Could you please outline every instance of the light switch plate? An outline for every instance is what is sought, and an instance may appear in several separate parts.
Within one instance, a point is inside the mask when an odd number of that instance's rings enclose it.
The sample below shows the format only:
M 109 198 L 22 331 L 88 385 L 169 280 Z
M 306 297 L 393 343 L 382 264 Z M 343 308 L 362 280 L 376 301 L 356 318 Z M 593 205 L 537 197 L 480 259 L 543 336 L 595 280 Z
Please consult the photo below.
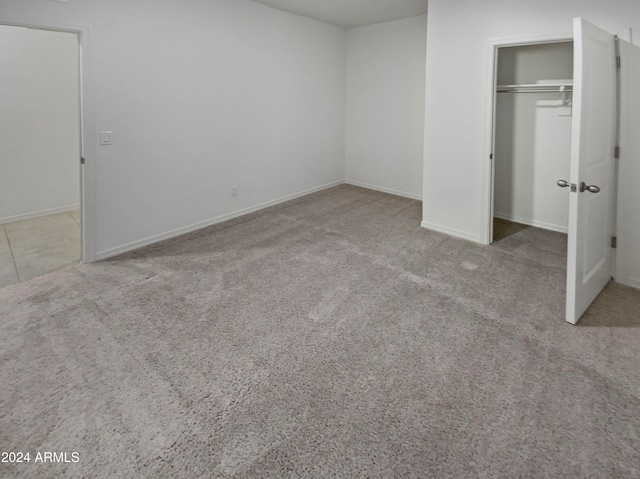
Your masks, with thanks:
M 100 134 L 100 144 L 103 145 L 111 145 L 112 143 L 112 131 L 101 131 Z

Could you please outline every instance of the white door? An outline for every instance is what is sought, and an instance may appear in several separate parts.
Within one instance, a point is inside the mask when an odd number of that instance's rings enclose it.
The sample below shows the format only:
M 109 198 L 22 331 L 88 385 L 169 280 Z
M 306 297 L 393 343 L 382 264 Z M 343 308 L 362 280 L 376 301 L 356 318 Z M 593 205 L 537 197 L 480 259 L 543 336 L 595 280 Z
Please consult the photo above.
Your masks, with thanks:
M 616 127 L 616 66 L 615 41 L 612 35 L 577 17 L 574 21 L 574 84 L 570 174 L 569 182 L 571 189 L 569 211 L 566 319 L 574 325 L 611 278 L 612 274 L 612 255 L 611 240 L 613 231 L 615 186 L 614 182 L 615 162 L 614 155 Z

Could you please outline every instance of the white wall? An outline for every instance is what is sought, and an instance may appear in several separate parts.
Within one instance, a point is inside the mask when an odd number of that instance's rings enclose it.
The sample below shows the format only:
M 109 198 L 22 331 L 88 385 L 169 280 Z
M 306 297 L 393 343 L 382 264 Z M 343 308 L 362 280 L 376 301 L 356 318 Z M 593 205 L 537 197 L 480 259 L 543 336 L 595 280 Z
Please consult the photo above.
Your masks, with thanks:
M 606 2 L 595 0 L 570 0 L 559 2 L 544 0 L 533 2 L 526 0 L 494 0 L 483 2 L 468 0 L 430 0 L 427 43 L 426 108 L 423 213 L 423 226 L 481 243 L 487 231 L 485 195 L 488 183 L 487 164 L 490 152 L 490 76 L 488 40 L 551 37 L 572 38 L 572 17 L 582 17 L 612 33 L 622 32 L 630 27 L 635 32 L 640 31 L 640 2 L 633 0 L 613 0 Z M 618 248 L 617 256 L 618 272 L 615 279 L 630 285 L 629 278 L 640 278 L 640 266 L 636 260 L 640 255 L 640 219 L 637 213 L 637 200 L 632 194 L 622 193 L 627 199 L 626 214 L 620 218 L 619 240 L 627 247 Z M 635 165 L 640 161 L 637 145 L 626 149 L 633 152 L 628 161 Z M 447 89 L 458 92 L 455 102 L 441 92 Z M 620 264 L 633 268 L 620 275 Z M 640 178 L 624 179 L 637 184 Z
M 56 211 L 62 211 L 78 207 L 80 199 L 80 132 L 78 40 L 75 34 L 0 26 L 0 224 Z
M 349 29 L 347 36 L 347 89 L 346 182 L 418 199 L 422 199 L 422 183 L 426 33 L 427 15 Z
M 496 95 L 494 215 L 501 218 L 566 233 L 568 224 L 569 190 L 557 187 L 556 180 L 569 178 L 571 133 L 570 107 L 564 105 L 570 101 L 571 95 L 558 93 L 517 93 L 503 92 Z M 571 42 L 499 48 L 497 83 L 503 85 L 571 82 L 573 74 L 573 46 Z
M 619 161 L 618 210 L 618 240 L 616 274 L 616 281 L 635 287 L 640 289 L 640 190 L 638 186 L 640 182 L 640 125 L 638 121 L 640 109 L 640 90 L 639 86 L 640 70 L 640 47 L 624 42 L 620 42 L 622 62 L 621 75 L 622 94 L 625 99 L 622 103 L 621 148 L 621 157 Z
M 551 36 L 562 38 L 572 38 L 572 18 L 580 16 L 613 33 L 620 32 L 629 27 L 640 32 L 640 3 L 635 0 L 568 0 L 561 2 L 550 0 L 531 1 L 527 0 L 430 0 L 427 37 L 426 112 L 423 202 L 423 226 L 475 241 L 481 242 L 488 227 L 484 194 L 488 180 L 487 167 L 490 152 L 489 97 L 490 92 L 488 39 L 515 39 Z
M 84 31 L 83 50 L 89 52 L 83 67 L 85 100 L 86 152 L 85 184 L 94 189 L 86 200 L 95 207 L 95 217 L 86 223 L 96 230 L 84 236 L 97 238 L 93 249 L 97 258 L 105 257 L 237 215 L 344 179 L 345 125 L 345 29 L 286 13 L 246 0 L 170 0 L 113 2 L 87 0 L 64 3 L 42 0 L 2 0 L 0 22 L 78 28 Z M 98 146 L 98 131 L 113 130 L 113 146 Z M 238 185 L 239 196 L 230 197 L 230 186 Z

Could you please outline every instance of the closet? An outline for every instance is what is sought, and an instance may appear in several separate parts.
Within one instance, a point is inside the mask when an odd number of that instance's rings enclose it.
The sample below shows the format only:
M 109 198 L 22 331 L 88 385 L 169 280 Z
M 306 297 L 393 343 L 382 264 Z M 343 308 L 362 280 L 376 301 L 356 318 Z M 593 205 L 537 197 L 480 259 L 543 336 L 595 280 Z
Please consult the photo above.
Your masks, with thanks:
M 568 224 L 569 190 L 556 185 L 556 180 L 568 178 L 571 152 L 571 129 L 573 70 L 573 41 L 502 47 L 498 49 L 496 80 L 494 142 L 494 185 L 493 214 L 495 218 L 566 233 Z

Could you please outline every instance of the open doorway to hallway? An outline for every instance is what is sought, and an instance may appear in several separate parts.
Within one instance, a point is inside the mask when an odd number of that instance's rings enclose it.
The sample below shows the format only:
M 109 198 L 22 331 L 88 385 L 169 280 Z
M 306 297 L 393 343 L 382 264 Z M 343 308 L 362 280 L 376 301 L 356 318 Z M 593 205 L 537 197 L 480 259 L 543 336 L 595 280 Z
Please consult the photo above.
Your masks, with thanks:
M 81 256 L 81 173 L 80 168 L 81 144 L 80 44 L 77 33 L 0 25 L 0 189 L 0 287 L 26 280 L 80 262 Z

